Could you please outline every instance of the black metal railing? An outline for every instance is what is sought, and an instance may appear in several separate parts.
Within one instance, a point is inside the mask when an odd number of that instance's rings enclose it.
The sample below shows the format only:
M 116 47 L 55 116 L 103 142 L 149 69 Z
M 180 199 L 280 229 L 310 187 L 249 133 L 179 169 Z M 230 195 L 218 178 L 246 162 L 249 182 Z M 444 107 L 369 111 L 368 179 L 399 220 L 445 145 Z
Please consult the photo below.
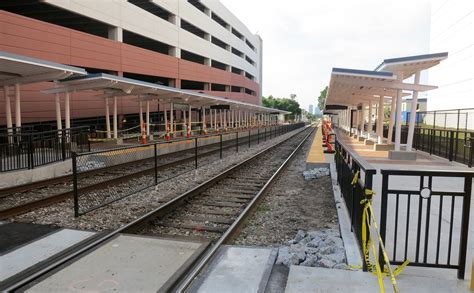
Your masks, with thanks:
M 107 150 L 103 150 L 84 153 L 72 153 L 73 188 L 74 194 L 74 213 L 76 217 L 84 214 L 141 191 L 162 182 L 191 171 L 201 166 L 223 158 L 223 149 L 237 152 L 241 149 L 288 132 L 304 126 L 303 122 L 298 124 L 275 126 L 240 131 L 208 135 L 196 137 L 157 142 L 144 145 L 124 147 Z M 164 175 L 158 172 L 158 168 L 166 166 L 173 167 L 178 161 L 180 162 L 173 174 Z M 190 150 L 181 157 L 169 157 L 161 156 L 167 153 L 182 150 Z M 181 161 L 186 158 L 190 161 L 187 164 Z M 100 172 L 100 176 L 95 175 Z
M 381 170 L 382 176 L 382 194 L 380 228 L 381 237 L 388 251 L 391 251 L 388 258 L 392 264 L 400 264 L 409 259 L 411 266 L 416 266 L 457 269 L 459 279 L 464 279 L 469 228 L 469 217 L 471 205 L 472 180 L 474 172 L 447 171 L 387 170 Z M 385 264 L 381 254 L 379 258 L 381 265 Z
M 364 205 L 360 202 L 370 197 L 366 194 L 366 190 L 372 190 L 373 178 L 376 172 L 376 169 L 362 159 L 357 157 L 342 143 L 336 139 L 335 144 L 336 151 L 335 160 L 338 184 L 351 219 L 351 226 L 352 230 L 355 234 L 359 244 L 361 256 L 364 257 L 363 247 L 362 226 L 368 224 L 363 222 L 363 217 Z M 366 226 L 367 235 L 365 239 L 369 239 L 368 234 L 370 233 L 368 227 Z M 364 270 L 368 270 L 366 264 L 364 261 Z
M 432 155 L 436 155 L 447 159 L 450 161 L 455 161 L 466 165 L 471 168 L 473 163 L 474 150 L 472 141 L 474 138 L 474 131 L 470 130 L 462 130 L 438 128 L 414 127 L 413 148 L 414 149 L 426 152 Z M 408 132 L 408 126 L 405 125 L 401 127 L 401 143 L 404 144 L 407 142 Z M 388 137 L 388 127 L 384 126 L 384 137 Z M 393 129 L 392 142 L 394 141 L 395 135 L 395 128 Z
M 472 168 L 472 163 L 474 151 L 472 143 L 474 136 L 474 132 L 472 131 L 443 129 L 423 128 L 415 128 L 415 132 L 413 145 L 414 149 L 420 150 L 435 155 L 445 158 L 451 161 L 455 161 L 466 165 Z
M 63 161 L 71 157 L 72 152 L 90 151 L 89 138 L 89 127 L 74 128 L 40 132 L 23 132 L 23 129 L 6 129 L 0 135 L 0 172 L 10 171 L 22 169 L 32 169 L 36 167 L 59 161 Z

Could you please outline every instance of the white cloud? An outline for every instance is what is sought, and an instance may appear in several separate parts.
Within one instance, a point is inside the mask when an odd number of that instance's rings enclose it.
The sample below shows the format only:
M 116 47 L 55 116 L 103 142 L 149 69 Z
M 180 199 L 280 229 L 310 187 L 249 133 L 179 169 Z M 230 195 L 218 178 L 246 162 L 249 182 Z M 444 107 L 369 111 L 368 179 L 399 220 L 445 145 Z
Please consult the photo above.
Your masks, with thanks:
M 385 58 L 427 53 L 429 48 L 429 27 L 430 3 L 424 0 L 334 0 L 330 1 L 310 0 L 295 0 L 291 1 L 275 0 L 220 0 L 231 11 L 253 32 L 257 32 L 263 38 L 263 95 L 272 95 L 280 97 L 288 96 L 292 93 L 296 93 L 300 103 L 305 109 L 310 104 L 315 104 L 320 91 L 327 85 L 332 67 L 342 67 L 366 69 L 372 69 Z

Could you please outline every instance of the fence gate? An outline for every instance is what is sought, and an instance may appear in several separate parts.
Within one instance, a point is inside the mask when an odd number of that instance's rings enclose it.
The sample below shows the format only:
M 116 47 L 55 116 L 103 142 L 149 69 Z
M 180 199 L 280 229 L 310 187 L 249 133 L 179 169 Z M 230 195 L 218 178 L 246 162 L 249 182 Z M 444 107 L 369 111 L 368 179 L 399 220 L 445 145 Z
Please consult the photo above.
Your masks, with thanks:
M 474 172 L 441 171 L 389 170 L 381 170 L 382 176 L 382 192 L 380 233 L 389 254 L 391 264 L 401 264 L 408 258 L 410 265 L 415 266 L 456 269 L 458 278 L 464 279 L 469 228 L 469 218 L 471 202 L 472 180 Z M 381 265 L 384 265 L 383 258 L 379 254 Z

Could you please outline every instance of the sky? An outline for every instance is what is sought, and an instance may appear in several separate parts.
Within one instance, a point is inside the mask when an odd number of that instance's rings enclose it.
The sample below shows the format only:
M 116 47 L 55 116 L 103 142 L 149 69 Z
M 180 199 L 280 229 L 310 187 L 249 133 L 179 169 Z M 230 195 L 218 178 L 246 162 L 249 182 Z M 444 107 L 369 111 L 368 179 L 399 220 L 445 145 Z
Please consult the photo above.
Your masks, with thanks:
M 331 68 L 337 67 L 372 70 L 385 59 L 402 56 L 423 54 L 429 52 L 430 14 L 430 2 L 425 0 L 286 0 L 221 0 L 221 2 L 245 24 L 252 33 L 257 33 L 263 38 L 263 96 L 288 97 L 294 93 L 303 109 L 307 110 L 309 104 L 317 104 L 316 100 L 320 92 L 329 83 Z

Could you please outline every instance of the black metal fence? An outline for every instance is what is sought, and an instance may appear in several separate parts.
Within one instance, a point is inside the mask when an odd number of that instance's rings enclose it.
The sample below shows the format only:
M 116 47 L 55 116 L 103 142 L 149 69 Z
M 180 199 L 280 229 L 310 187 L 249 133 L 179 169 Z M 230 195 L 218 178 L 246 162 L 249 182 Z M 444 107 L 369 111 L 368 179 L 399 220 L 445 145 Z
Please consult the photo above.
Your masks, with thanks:
M 471 201 L 473 172 L 467 171 L 459 171 L 439 170 L 435 171 L 415 170 L 387 170 L 383 169 L 381 181 L 382 188 L 380 218 L 380 234 L 386 249 L 389 253 L 389 259 L 392 264 L 403 264 L 407 258 L 412 266 L 458 269 L 458 278 L 463 279 L 465 271 Z M 336 150 L 335 159 L 338 183 L 348 211 L 351 218 L 351 225 L 362 251 L 362 213 L 364 207 L 360 202 L 368 197 L 364 190 L 371 190 L 376 171 L 372 166 L 361 159 L 342 143 L 336 140 Z M 379 261 L 382 269 L 384 265 L 382 252 L 379 248 Z M 441 130 L 450 133 L 446 136 L 452 141 L 454 136 L 452 130 Z M 444 146 L 438 141 L 434 141 L 439 145 Z M 446 154 L 442 146 L 441 151 Z M 423 135 L 417 138 L 422 139 Z M 451 146 L 456 144 L 451 142 Z
M 455 161 L 466 165 L 472 168 L 474 152 L 473 143 L 474 135 L 474 131 L 470 130 L 434 128 L 420 127 L 414 127 L 413 148 L 419 150 L 429 153 L 431 155 L 436 155 L 447 159 L 451 161 Z M 401 143 L 406 145 L 408 134 L 408 126 L 405 125 L 401 127 Z M 388 137 L 388 126 L 384 126 L 384 137 Z M 395 135 L 395 128 L 392 135 L 392 141 L 394 141 Z
M 474 108 L 466 108 L 462 109 L 439 110 L 433 111 L 420 111 L 416 113 L 416 126 L 424 128 L 431 128 L 446 129 L 455 130 L 474 131 Z M 409 118 L 409 114 L 403 116 L 403 123 L 407 124 Z
M 76 217 L 84 214 L 131 195 L 144 190 L 157 184 L 196 169 L 200 166 L 211 163 L 239 150 L 275 137 L 304 126 L 304 123 L 252 129 L 246 131 L 215 134 L 190 138 L 179 139 L 163 142 L 157 142 L 144 145 L 127 147 L 83 153 L 72 153 L 74 201 L 74 212 Z M 172 156 L 167 153 L 182 151 L 179 156 Z M 159 171 L 166 169 L 166 173 Z
M 36 167 L 51 163 L 65 160 L 71 157 L 72 152 L 90 151 L 89 136 L 89 127 L 74 128 L 40 132 L 32 132 L 16 129 L 4 129 L 0 135 L 0 172 L 10 171 L 22 169 L 32 169 Z
M 380 228 L 381 236 L 387 250 L 392 252 L 389 256 L 390 262 L 394 264 L 400 264 L 409 258 L 411 266 L 417 266 L 458 269 L 458 278 L 463 279 L 465 271 L 468 235 L 469 231 L 469 217 L 471 205 L 472 180 L 474 172 L 442 171 L 431 171 L 381 170 L 382 176 L 382 194 Z M 385 264 L 381 254 L 379 258 L 381 265 Z
M 451 161 L 455 161 L 467 165 L 468 167 L 472 167 L 472 163 L 474 151 L 472 141 L 474 138 L 474 131 L 425 128 L 415 128 L 413 147 L 418 150 L 424 151 L 447 159 Z
M 358 158 L 336 139 L 335 145 L 336 149 L 335 159 L 338 183 L 348 211 L 351 218 L 351 226 L 352 230 L 355 234 L 359 244 L 359 247 L 363 248 L 362 226 L 368 224 L 363 222 L 363 217 L 364 205 L 360 203 L 371 195 L 366 195 L 366 190 L 372 190 L 373 177 L 377 171 L 369 164 Z M 364 270 L 368 270 L 366 264 L 364 261 Z M 364 253 L 361 248 L 362 259 L 364 257 Z M 368 227 L 366 226 L 367 234 L 370 233 Z M 366 238 L 369 239 L 368 234 Z

